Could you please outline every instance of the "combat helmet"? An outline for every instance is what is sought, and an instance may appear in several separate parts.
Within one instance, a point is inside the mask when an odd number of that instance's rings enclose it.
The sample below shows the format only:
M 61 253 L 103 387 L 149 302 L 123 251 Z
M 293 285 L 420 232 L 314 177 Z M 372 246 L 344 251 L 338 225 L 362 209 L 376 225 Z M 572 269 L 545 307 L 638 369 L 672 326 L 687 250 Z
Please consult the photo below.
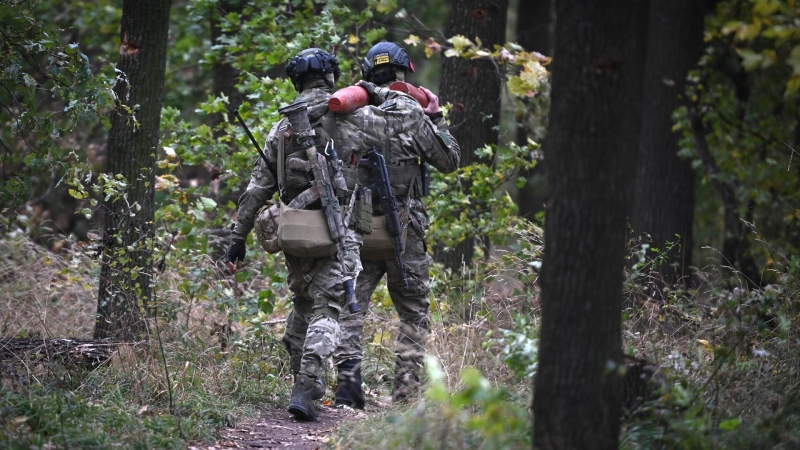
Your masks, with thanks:
M 322 79 L 333 90 L 334 84 L 338 79 L 340 75 L 340 71 L 337 58 L 333 55 L 318 48 L 310 48 L 302 51 L 288 61 L 285 68 L 285 73 L 292 81 L 295 88 L 298 92 L 302 91 L 304 81 L 312 79 Z M 325 76 L 332 72 L 334 81 L 332 82 Z
M 376 68 L 387 64 L 393 67 L 400 67 L 407 71 L 415 72 L 414 66 L 403 47 L 396 43 L 392 42 L 380 42 L 372 47 L 367 53 L 361 66 L 363 78 L 376 84 L 380 85 L 397 79 L 394 70 L 375 72 Z

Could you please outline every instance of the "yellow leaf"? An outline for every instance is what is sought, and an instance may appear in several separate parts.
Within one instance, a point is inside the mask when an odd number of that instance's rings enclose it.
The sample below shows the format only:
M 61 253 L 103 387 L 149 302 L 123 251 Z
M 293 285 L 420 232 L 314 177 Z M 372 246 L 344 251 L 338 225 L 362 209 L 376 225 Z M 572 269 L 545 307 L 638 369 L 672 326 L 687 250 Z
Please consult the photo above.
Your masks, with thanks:
M 708 351 L 713 352 L 713 350 L 710 344 L 707 340 L 699 339 L 697 339 L 696 342 L 704 349 Z
M 419 37 L 413 34 L 412 34 L 406 39 L 404 39 L 404 43 L 409 44 L 407 45 L 417 46 L 421 41 Z
M 444 53 L 445 57 L 452 57 L 459 56 L 459 51 L 455 49 L 447 49 Z
M 466 47 L 475 45 L 469 40 L 465 37 L 461 35 L 457 35 L 447 40 L 447 41 L 453 45 L 455 49 L 460 51 Z
M 355 35 L 351 34 L 348 38 L 348 43 L 351 44 L 355 44 L 359 42 L 359 37 Z

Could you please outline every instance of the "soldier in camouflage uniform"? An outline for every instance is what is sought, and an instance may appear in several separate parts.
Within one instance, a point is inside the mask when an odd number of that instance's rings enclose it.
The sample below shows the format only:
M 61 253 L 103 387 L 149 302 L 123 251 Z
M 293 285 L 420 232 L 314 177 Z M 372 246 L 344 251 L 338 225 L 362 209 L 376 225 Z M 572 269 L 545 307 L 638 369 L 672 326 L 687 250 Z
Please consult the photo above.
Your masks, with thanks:
M 315 420 L 316 414 L 312 401 L 322 398 L 325 389 L 320 376 L 320 365 L 334 352 L 339 340 L 338 318 L 344 301 L 343 279 L 346 273 L 357 274 L 361 269 L 358 253 L 363 237 L 349 224 L 345 239 L 345 256 L 341 262 L 335 256 L 320 258 L 303 258 L 285 254 L 289 274 L 287 282 L 293 294 L 293 314 L 308 319 L 309 325 L 292 349 L 292 367 L 295 377 L 289 411 L 301 420 Z M 352 194 L 358 175 L 355 166 L 347 163 L 359 158 L 371 147 L 378 144 L 387 138 L 419 127 L 420 122 L 427 119 L 422 111 L 408 108 L 384 108 L 368 105 L 348 115 L 335 116 L 326 107 L 339 74 L 338 62 L 335 57 L 319 49 L 307 49 L 287 63 L 286 71 L 299 94 L 296 100 L 307 102 L 309 120 L 315 132 L 314 144 L 322 155 L 329 137 L 333 139 L 342 161 L 348 192 L 337 192 L 337 196 L 346 199 Z M 280 121 L 273 126 L 268 136 L 265 151 L 267 161 L 259 158 L 252 173 L 250 183 L 239 201 L 237 221 L 227 253 L 227 260 L 234 265 L 246 256 L 245 242 L 247 236 L 253 228 L 256 213 L 279 189 L 282 202 L 287 204 L 311 185 L 306 154 L 298 145 L 285 121 Z M 391 105 L 416 103 L 405 95 L 367 84 L 373 105 L 392 99 Z M 279 186 L 277 180 L 277 158 L 280 138 L 284 140 L 284 186 Z M 320 209 L 320 202 L 315 202 L 309 208 Z
M 375 261 L 362 260 L 363 269 L 357 280 L 356 291 L 360 312 L 353 314 L 343 313 L 340 318 L 341 342 L 333 356 L 338 369 L 336 404 L 360 408 L 364 407 L 360 367 L 363 356 L 363 319 L 369 307 L 370 299 L 381 278 L 387 273 L 389 293 L 400 318 L 400 328 L 395 350 L 396 358 L 395 376 L 392 397 L 399 402 L 419 389 L 419 371 L 423 364 L 429 319 L 429 270 L 433 259 L 428 255 L 425 235 L 430 223 L 422 200 L 423 182 L 421 178 L 421 163 L 426 163 L 445 173 L 456 171 L 460 162 L 460 148 L 448 130 L 448 126 L 439 109 L 438 98 L 427 89 L 421 88 L 429 98 L 428 107 L 423 110 L 417 102 L 407 108 L 424 111 L 428 117 L 421 128 L 387 137 L 384 152 L 393 192 L 400 208 L 409 208 L 410 224 L 403 257 L 408 285 L 407 289 L 403 288 L 400 270 L 395 259 Z M 413 65 L 402 47 L 395 43 L 382 42 L 372 47 L 366 55 L 362 68 L 364 79 L 386 87 L 396 80 L 403 81 L 407 71 L 414 71 Z M 307 318 L 295 315 L 289 318 L 285 340 L 299 340 L 307 323 Z M 380 214 L 378 205 L 374 202 L 376 214 Z

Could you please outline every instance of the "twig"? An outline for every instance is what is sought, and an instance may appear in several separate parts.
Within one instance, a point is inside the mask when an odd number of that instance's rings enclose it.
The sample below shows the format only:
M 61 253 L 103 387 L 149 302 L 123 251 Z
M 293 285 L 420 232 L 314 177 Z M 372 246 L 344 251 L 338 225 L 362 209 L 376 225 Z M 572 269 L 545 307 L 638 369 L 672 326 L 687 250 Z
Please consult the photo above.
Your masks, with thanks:
M 790 155 L 790 159 L 789 163 L 787 167 L 787 171 L 791 170 L 790 169 L 791 164 L 792 160 L 794 154 L 798 154 L 799 157 L 800 155 L 800 153 L 799 153 L 793 148 L 783 141 L 781 141 L 782 144 L 791 150 Z

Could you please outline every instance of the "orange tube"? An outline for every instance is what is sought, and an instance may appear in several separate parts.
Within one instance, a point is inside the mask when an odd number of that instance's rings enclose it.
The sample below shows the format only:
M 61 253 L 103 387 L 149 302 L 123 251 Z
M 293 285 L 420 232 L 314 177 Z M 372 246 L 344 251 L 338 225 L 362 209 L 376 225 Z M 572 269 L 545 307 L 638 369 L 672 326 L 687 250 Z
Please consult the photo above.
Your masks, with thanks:
M 329 100 L 328 106 L 330 110 L 340 114 L 348 114 L 368 104 L 369 100 L 366 90 L 359 86 L 350 86 L 339 90 L 334 93 Z M 390 89 L 408 94 L 418 101 L 423 108 L 427 107 L 428 103 L 428 98 L 426 94 L 414 86 L 408 83 L 400 81 L 396 81 L 389 86 Z
M 369 100 L 366 90 L 359 86 L 349 86 L 335 92 L 331 97 L 328 104 L 329 109 L 339 114 L 347 114 L 359 108 L 367 105 Z
M 401 81 L 395 81 L 388 87 L 392 90 L 403 92 L 411 96 L 418 101 L 423 108 L 428 107 L 428 98 L 426 94 L 422 91 L 416 87 L 408 83 Z

